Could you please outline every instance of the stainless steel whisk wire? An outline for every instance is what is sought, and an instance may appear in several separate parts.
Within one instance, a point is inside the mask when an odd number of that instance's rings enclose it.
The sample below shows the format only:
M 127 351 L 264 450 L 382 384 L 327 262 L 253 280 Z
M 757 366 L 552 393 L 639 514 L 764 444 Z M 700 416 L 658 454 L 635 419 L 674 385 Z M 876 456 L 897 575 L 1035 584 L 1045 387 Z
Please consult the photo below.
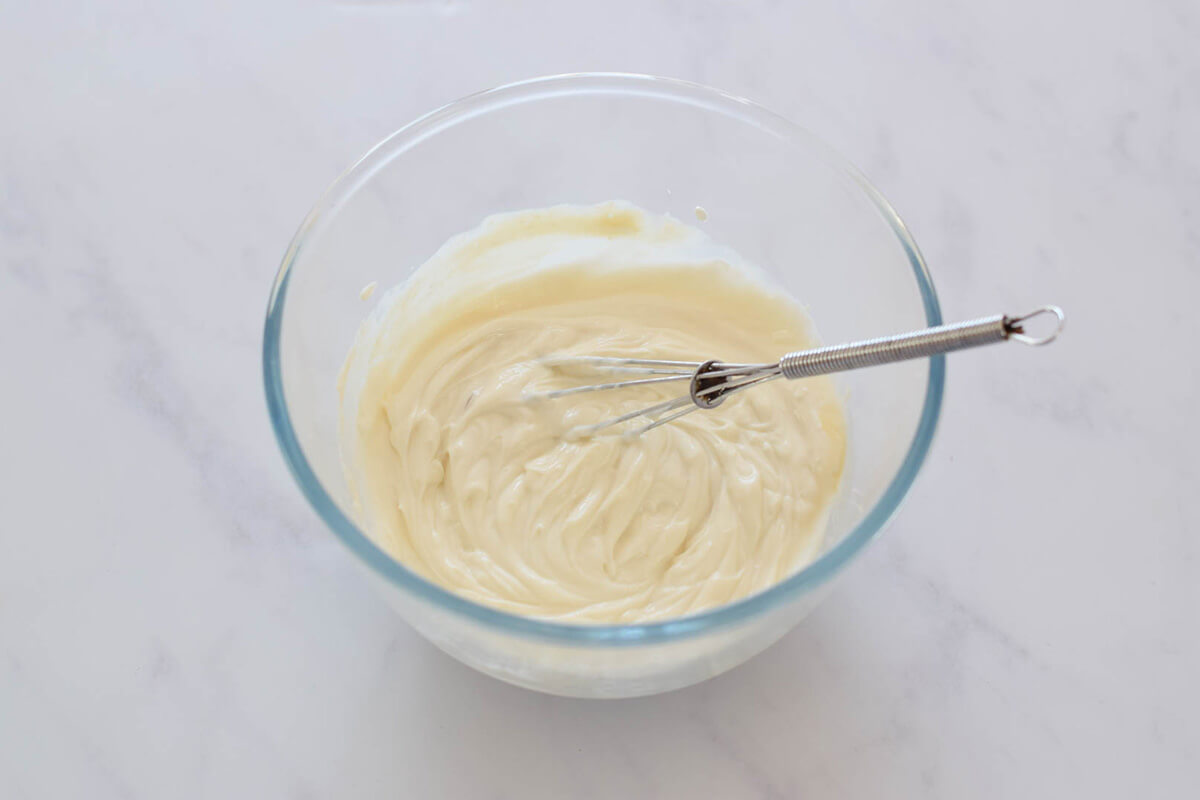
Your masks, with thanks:
M 596 356 L 568 356 L 543 358 L 540 363 L 550 368 L 583 367 L 595 372 L 648 376 L 583 385 L 528 395 L 530 401 L 552 400 L 578 394 L 646 386 L 688 380 L 689 393 L 593 424 L 576 426 L 568 431 L 571 437 L 587 437 L 641 417 L 651 421 L 623 433 L 634 437 L 697 410 L 716 408 L 731 395 L 781 377 L 793 380 L 932 356 L 1011 340 L 1034 346 L 1047 345 L 1060 334 L 1066 318 L 1060 307 L 1048 304 L 1020 316 L 996 315 L 899 334 L 787 353 L 774 363 L 728 363 L 713 359 L 705 361 L 666 360 Z M 1042 316 L 1055 318 L 1055 329 L 1040 337 L 1026 333 L 1026 322 Z

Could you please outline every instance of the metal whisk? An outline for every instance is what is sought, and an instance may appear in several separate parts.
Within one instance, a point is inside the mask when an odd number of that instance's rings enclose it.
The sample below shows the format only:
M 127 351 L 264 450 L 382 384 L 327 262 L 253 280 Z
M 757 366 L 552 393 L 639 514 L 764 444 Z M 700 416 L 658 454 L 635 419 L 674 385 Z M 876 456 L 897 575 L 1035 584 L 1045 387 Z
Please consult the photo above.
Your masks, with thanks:
M 716 408 L 733 394 L 780 377 L 796 379 L 909 360 L 1011 340 L 1034 346 L 1049 344 L 1061 331 L 1066 318 L 1061 308 L 1049 304 L 1019 316 L 998 315 L 879 338 L 788 353 L 774 363 L 728 363 L 713 359 L 702 362 L 595 356 L 555 357 L 540 361 L 551 368 L 586 367 L 598 372 L 654 376 L 586 385 L 531 395 L 532 400 L 549 400 L 587 392 L 621 389 L 677 381 L 688 381 L 689 393 L 594 424 L 577 426 L 568 433 L 576 437 L 589 436 L 640 417 L 650 421 L 624 433 L 630 436 L 638 435 L 697 410 Z M 1025 332 L 1025 323 L 1039 316 L 1053 316 L 1056 320 L 1054 329 L 1039 338 Z

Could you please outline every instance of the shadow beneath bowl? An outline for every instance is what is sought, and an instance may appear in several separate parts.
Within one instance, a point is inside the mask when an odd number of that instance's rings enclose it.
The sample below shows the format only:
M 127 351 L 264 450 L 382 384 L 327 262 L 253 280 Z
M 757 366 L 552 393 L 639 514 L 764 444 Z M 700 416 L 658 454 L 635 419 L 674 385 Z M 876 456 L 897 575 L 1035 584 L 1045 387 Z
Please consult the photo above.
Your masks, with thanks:
M 887 669 L 869 632 L 870 614 L 840 592 L 780 642 L 742 666 L 706 682 L 662 695 L 624 700 L 586 700 L 549 696 L 504 684 L 457 663 L 413 635 L 396 648 L 396 657 L 405 659 L 420 688 L 392 686 L 388 694 L 395 698 L 410 693 L 411 704 L 397 711 L 394 723 L 398 738 L 417 745 L 395 753 L 391 770 L 396 781 L 410 780 L 416 771 L 426 775 L 421 784 L 460 796 L 487 786 L 497 797 L 736 796 L 789 797 L 812 783 L 845 786 L 845 771 L 857 768 L 850 755 L 862 746 L 885 745 L 903 734 L 894 729 L 863 731 L 857 712 L 867 703 L 879 708 L 889 704 L 878 671 Z M 414 739 L 410 727 L 424 731 Z

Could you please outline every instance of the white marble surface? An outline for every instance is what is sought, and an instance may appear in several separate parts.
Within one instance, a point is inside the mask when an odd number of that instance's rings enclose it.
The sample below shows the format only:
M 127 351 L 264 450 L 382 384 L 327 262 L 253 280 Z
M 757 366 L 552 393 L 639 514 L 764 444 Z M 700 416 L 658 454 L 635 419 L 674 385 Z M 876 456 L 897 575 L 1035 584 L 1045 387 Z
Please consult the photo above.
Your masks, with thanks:
M 244 3 L 7 3 L 0 28 L 0 338 L 6 380 L 0 398 L 0 798 L 327 797 L 1196 797 L 1200 754 L 1200 515 L 1196 506 L 1200 236 L 1200 8 L 1194 2 L 812 3 L 617 0 L 607 3 L 441 1 Z M 905 216 L 927 256 L 950 317 L 1054 300 L 1070 311 L 1068 335 L 1046 352 L 1008 350 L 951 362 L 943 423 L 930 461 L 898 520 L 815 615 L 763 656 L 709 683 L 657 698 L 603 703 L 553 699 L 497 683 L 451 661 L 413 634 L 374 594 L 295 489 L 269 432 L 259 373 L 261 317 L 277 260 L 311 200 L 362 150 L 418 113 L 473 90 L 530 75 L 589 69 L 640 71 L 694 79 L 755 98 L 810 126 L 865 169 Z

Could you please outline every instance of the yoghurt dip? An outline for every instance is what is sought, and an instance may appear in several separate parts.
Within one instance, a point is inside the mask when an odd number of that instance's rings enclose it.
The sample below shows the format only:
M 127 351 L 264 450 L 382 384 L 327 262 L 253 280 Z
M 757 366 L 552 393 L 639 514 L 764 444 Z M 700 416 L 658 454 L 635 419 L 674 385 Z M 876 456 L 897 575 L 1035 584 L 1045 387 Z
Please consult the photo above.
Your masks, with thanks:
M 405 283 L 390 290 L 362 325 L 347 358 L 340 383 L 340 438 L 344 464 L 360 524 L 379 546 L 418 574 L 466 598 L 509 612 L 564 621 L 629 624 L 685 615 L 760 592 L 808 564 L 819 550 L 830 503 L 837 490 L 845 456 L 845 419 L 829 378 L 771 382 L 731 397 L 716 410 L 698 411 L 638 436 L 570 436 L 571 430 L 686 393 L 686 381 L 533 401 L 529 396 L 598 380 L 552 367 L 546 357 L 589 355 L 771 363 L 784 352 L 817 344 L 801 307 L 733 253 L 690 225 L 617 202 L 586 207 L 564 206 L 498 215 L 448 242 Z

